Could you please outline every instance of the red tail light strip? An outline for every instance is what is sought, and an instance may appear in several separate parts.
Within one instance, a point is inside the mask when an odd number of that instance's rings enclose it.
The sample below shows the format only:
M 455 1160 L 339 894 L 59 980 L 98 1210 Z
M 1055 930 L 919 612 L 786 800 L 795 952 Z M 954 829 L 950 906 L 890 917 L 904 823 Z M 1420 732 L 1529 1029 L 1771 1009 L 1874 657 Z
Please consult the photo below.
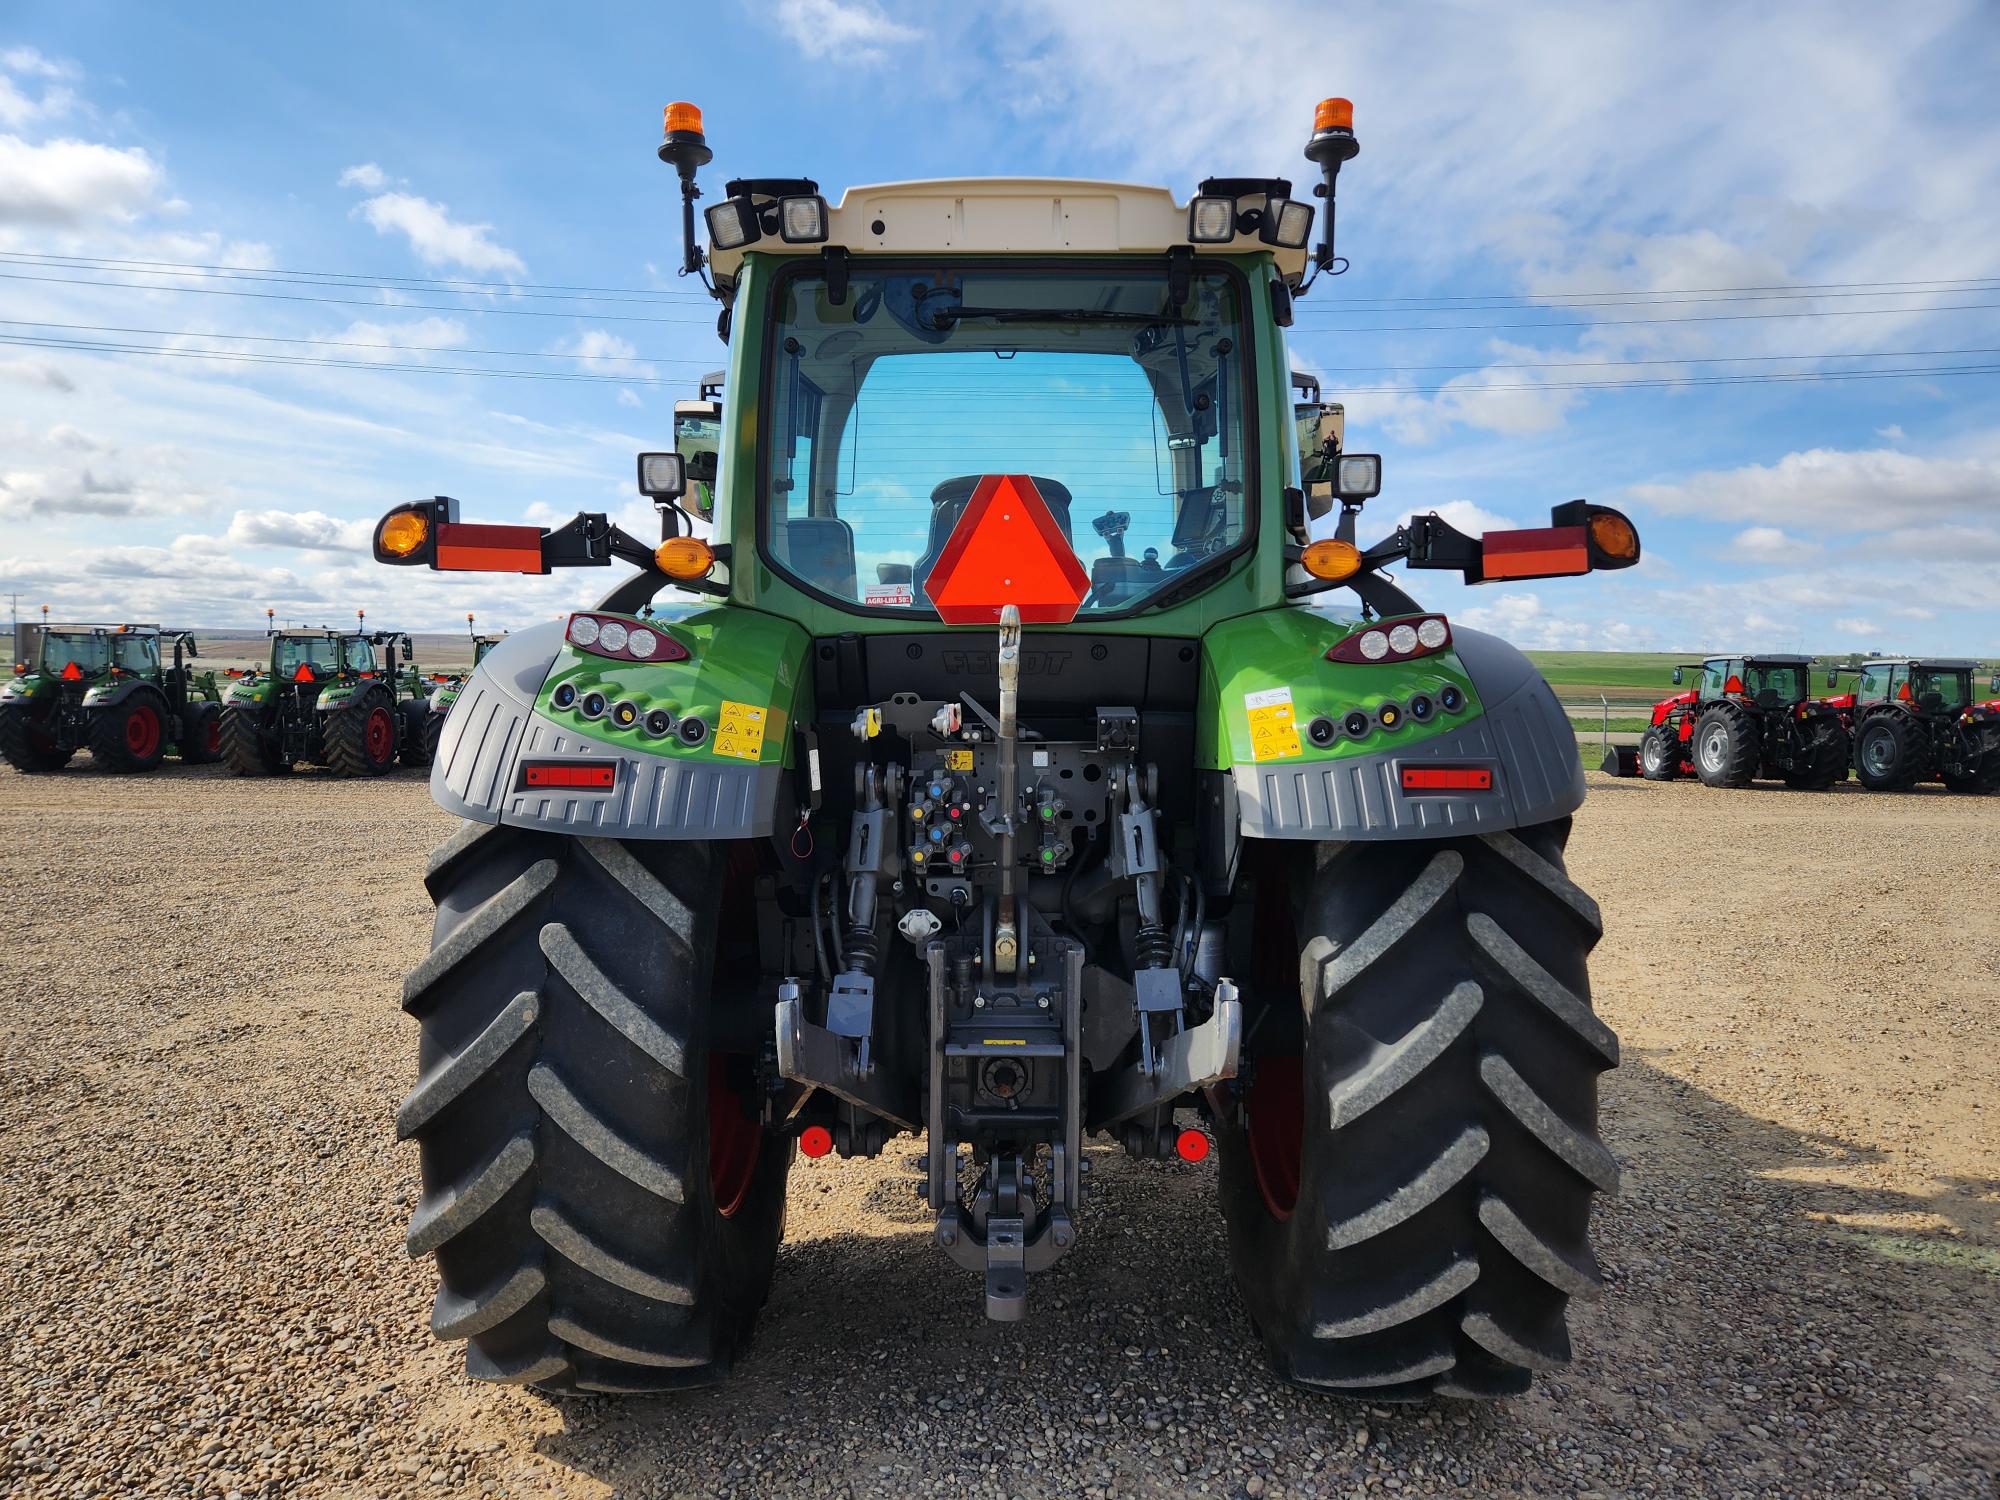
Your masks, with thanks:
M 1474 767 L 1404 767 L 1400 774 L 1401 789 L 1405 792 L 1488 791 L 1493 789 L 1493 773 L 1490 769 Z
M 520 769 L 520 789 L 561 789 L 610 790 L 615 786 L 617 762 L 544 762 L 524 762 Z

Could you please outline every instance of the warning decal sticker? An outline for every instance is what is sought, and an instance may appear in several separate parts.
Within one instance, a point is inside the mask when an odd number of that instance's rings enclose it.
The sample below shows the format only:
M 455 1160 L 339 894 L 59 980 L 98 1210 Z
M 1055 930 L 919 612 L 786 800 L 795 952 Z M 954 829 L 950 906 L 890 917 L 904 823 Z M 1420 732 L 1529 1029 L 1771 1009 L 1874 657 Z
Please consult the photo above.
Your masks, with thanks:
M 1259 761 L 1298 756 L 1302 754 L 1289 687 L 1279 687 L 1245 694 L 1245 703 L 1253 760 Z
M 761 759 L 767 716 L 767 708 L 727 700 L 721 703 L 720 721 L 714 745 L 715 754 L 752 761 Z

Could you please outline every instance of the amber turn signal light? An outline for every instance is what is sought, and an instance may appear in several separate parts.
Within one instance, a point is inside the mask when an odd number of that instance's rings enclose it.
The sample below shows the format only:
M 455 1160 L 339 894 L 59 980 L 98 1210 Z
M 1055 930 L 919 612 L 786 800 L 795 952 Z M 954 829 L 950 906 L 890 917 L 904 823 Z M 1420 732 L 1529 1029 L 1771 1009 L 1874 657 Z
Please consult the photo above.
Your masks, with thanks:
M 377 545 L 381 550 L 399 557 L 407 557 L 417 552 L 429 537 L 429 517 L 417 511 L 405 510 L 387 516 L 378 528 Z
M 1306 572 L 1316 579 L 1338 582 L 1351 577 L 1361 570 L 1362 562 L 1360 551 L 1353 543 L 1330 539 L 1310 543 L 1303 551 L 1300 561 Z
M 1595 548 L 1607 558 L 1624 561 L 1635 560 L 1639 553 L 1639 538 L 1635 527 L 1627 517 L 1613 510 L 1600 510 L 1589 519 L 1588 526 L 1591 541 Z
M 683 536 L 667 539 L 654 550 L 655 566 L 670 578 L 690 580 L 706 577 L 715 566 L 715 553 L 708 543 L 696 538 Z
M 667 133 L 685 132 L 699 134 L 704 130 L 701 109 L 693 103 L 682 101 L 668 103 L 664 111 L 664 128 Z

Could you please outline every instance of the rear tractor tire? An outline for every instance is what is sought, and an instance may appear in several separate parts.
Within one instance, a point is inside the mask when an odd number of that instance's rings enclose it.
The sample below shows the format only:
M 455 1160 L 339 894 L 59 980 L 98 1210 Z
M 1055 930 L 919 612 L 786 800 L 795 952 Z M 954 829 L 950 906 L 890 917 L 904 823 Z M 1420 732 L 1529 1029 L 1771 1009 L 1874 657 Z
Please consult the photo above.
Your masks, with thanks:
M 1985 723 L 1975 729 L 1978 752 L 1969 770 L 1944 774 L 1945 785 L 1952 791 L 1978 794 L 2000 792 L 2000 725 Z
M 1567 1302 L 1598 1295 L 1600 1275 L 1586 1239 L 1593 1194 L 1618 1190 L 1619 1167 L 1597 1135 L 1598 1075 L 1617 1064 L 1618 1040 L 1590 1008 L 1586 956 L 1602 931 L 1597 907 L 1563 872 L 1568 819 L 1512 832 L 1449 841 L 1347 844 L 1292 881 L 1305 1017 L 1299 1039 L 1254 1057 L 1243 1107 L 1218 1125 L 1220 1184 L 1234 1276 L 1274 1365 L 1290 1381 L 1369 1399 L 1506 1396 L 1527 1390 L 1533 1373 L 1568 1363 Z
M 388 693 L 378 687 L 368 689 L 325 715 L 322 727 L 325 763 L 335 773 L 346 776 L 376 776 L 386 773 L 394 765 L 399 738 L 394 706 Z
M 1915 725 L 1901 713 L 1879 713 L 1864 721 L 1854 736 L 1854 759 L 1857 778 L 1870 791 L 1900 791 L 1909 789 L 1919 779 L 1922 768 Z
M 42 723 L 30 714 L 28 707 L 19 704 L 0 707 L 0 755 L 17 771 L 28 774 L 40 774 L 59 770 L 67 764 L 73 752 L 61 749 Z
M 1732 708 L 1719 706 L 1707 710 L 1697 722 L 1691 745 L 1693 763 L 1701 783 L 1713 787 L 1736 788 L 1748 786 L 1753 779 L 1760 760 L 1758 738 L 1753 725 L 1744 714 Z
M 183 764 L 213 764 L 223 759 L 221 706 L 213 703 L 189 705 L 185 718 L 183 738 L 177 747 Z
M 1677 779 L 1680 773 L 1682 753 L 1678 734 L 1671 725 L 1654 725 L 1646 730 L 1639 744 L 1639 757 L 1641 776 L 1646 780 L 1664 782 Z
M 442 714 L 431 711 L 426 702 L 405 710 L 404 744 L 399 756 L 404 767 L 427 768 L 434 762 L 440 740 L 443 718 Z
M 469 1340 L 465 1368 L 474 1379 L 613 1392 L 672 1390 L 718 1382 L 747 1341 L 775 1270 L 793 1144 L 760 1122 L 752 1060 L 710 1049 L 710 978 L 729 846 L 581 839 L 468 823 L 433 854 L 426 880 L 438 908 L 432 953 L 406 980 L 403 1006 L 421 1021 L 420 1079 L 397 1113 L 398 1135 L 420 1142 L 423 1193 L 406 1238 L 412 1256 L 435 1254 L 440 1282 L 431 1328 L 442 1339 Z
M 155 692 L 141 687 L 116 704 L 90 713 L 88 728 L 88 746 L 98 769 L 131 773 L 151 771 L 160 765 L 166 751 L 168 722 L 165 701 Z
M 219 743 L 221 757 L 235 774 L 241 776 L 260 776 L 290 772 L 291 766 L 273 746 L 273 737 L 265 726 L 266 710 L 255 706 L 232 706 L 224 706 L 220 720 Z

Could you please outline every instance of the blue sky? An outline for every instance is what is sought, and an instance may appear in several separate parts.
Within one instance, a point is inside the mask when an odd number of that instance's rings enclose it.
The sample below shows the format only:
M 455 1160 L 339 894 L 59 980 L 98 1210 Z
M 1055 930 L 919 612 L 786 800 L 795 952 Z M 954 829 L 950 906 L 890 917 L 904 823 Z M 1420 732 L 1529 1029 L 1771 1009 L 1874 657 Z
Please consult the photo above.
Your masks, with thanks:
M 1163 182 L 1184 198 L 1204 175 L 1307 173 L 1299 154 L 1316 98 L 1352 96 L 1363 153 L 1342 175 L 1341 247 L 1354 269 L 1302 303 L 1293 353 L 1349 405 L 1350 447 L 1384 452 L 1387 487 L 1362 529 L 1433 508 L 1464 524 L 1537 523 L 1550 503 L 1581 495 L 1628 507 L 1647 538 L 1647 562 L 1621 576 L 1468 591 L 1422 578 L 1424 599 L 1532 646 L 1889 648 L 2000 656 L 2000 374 L 1702 384 L 1748 374 L 1842 375 L 1999 364 L 2000 326 L 2000 12 L 1980 3 L 1787 7 L 1532 5 L 1001 3 L 979 8 L 840 0 L 701 6 L 156 6 L 30 1 L 0 19 L 0 319 L 0 589 L 61 612 L 251 625 L 269 602 L 288 615 L 438 626 L 473 608 L 484 624 L 518 626 L 592 594 L 602 574 L 523 582 L 389 574 L 365 559 L 366 526 L 392 502 L 450 492 L 485 519 L 556 518 L 582 507 L 632 511 L 632 453 L 666 443 L 671 401 L 723 360 L 710 304 L 677 277 L 673 175 L 653 158 L 665 101 L 699 101 L 718 159 L 707 175 L 813 175 L 827 188 L 931 175 L 1040 174 Z M 309 285 L 50 264 L 48 256 L 360 274 L 364 284 Z M 425 372 L 308 367 L 186 357 L 222 352 L 427 364 Z M 611 376 L 575 382 L 438 374 L 439 365 Z M 593 303 L 527 293 L 547 286 L 640 289 L 648 298 Z M 366 279 L 470 278 L 502 289 L 469 295 Z M 175 357 L 53 348 L 66 339 L 179 348 Z

